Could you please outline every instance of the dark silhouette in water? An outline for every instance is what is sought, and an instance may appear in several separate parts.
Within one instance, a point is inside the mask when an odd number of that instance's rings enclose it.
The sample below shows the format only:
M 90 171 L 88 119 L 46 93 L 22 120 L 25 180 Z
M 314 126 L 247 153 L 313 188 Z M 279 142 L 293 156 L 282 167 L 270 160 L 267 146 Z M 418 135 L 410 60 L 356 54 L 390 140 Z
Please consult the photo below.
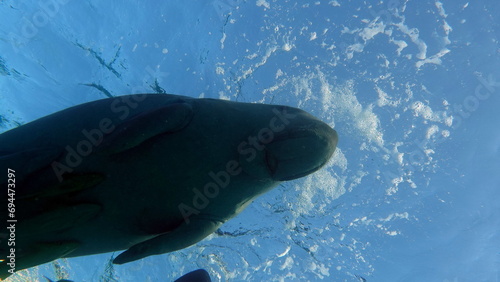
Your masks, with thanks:
M 194 271 L 193 271 L 186 274 L 174 281 L 175 282 L 211 282 L 211 279 L 207 271 L 203 269 L 199 269 Z
M 15 262 L 7 260 L 0 263 L 0 277 L 5 278 L 15 271 L 45 263 L 58 258 L 80 256 L 128 249 L 115 259 L 114 263 L 121 264 L 153 255 L 175 251 L 189 246 L 203 239 L 240 212 L 257 197 L 284 181 L 299 178 L 314 172 L 327 163 L 336 148 L 337 134 L 332 128 L 304 111 L 286 106 L 241 103 L 212 99 L 196 99 L 177 95 L 143 94 L 104 99 L 69 108 L 0 134 L 0 169 L 5 172 L 10 168 L 13 172 L 10 179 L 15 179 L 15 194 L 2 202 L 5 208 L 11 200 L 15 206 L 13 214 L 2 208 L 4 222 L 15 217 L 15 250 L 8 246 L 9 229 L 0 230 L 0 251 L 3 259 L 14 252 Z M 6 188 L 11 180 L 0 184 Z

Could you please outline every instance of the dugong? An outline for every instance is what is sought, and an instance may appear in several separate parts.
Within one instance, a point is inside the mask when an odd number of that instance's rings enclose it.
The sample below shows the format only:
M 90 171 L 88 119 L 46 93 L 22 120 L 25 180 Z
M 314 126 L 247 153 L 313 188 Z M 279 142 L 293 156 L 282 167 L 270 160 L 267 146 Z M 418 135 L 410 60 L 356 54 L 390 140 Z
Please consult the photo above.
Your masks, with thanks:
M 176 251 L 194 244 L 217 230 L 224 222 L 238 214 L 257 197 L 284 181 L 300 178 L 320 169 L 334 153 L 338 139 L 336 131 L 322 121 L 299 109 L 285 106 L 244 103 L 213 99 L 201 99 L 165 94 L 136 94 L 94 101 L 69 108 L 15 128 L 0 135 L 0 151 L 1 187 L 8 187 L 8 193 L 3 192 L 2 215 L 8 227 L 0 229 L 0 277 L 4 278 L 16 271 L 59 259 L 128 249 L 114 259 L 114 263 L 122 264 L 153 255 Z

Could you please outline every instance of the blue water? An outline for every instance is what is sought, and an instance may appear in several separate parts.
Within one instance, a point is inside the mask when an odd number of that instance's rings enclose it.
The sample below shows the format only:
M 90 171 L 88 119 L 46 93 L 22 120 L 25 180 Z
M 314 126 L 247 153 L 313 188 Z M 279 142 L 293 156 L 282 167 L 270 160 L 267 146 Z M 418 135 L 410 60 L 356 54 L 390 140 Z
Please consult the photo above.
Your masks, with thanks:
M 76 281 L 96 281 L 107 275 L 109 281 L 170 281 L 196 268 L 206 268 L 216 281 L 500 281 L 500 208 L 500 134 L 498 130 L 500 114 L 500 2 L 492 0 L 466 1 L 282 1 L 260 0 L 162 1 L 87 1 L 65 0 L 0 1 L 0 132 L 70 106 L 102 98 L 140 92 L 162 92 L 239 101 L 291 105 L 309 111 L 336 129 L 341 138 L 335 156 L 321 171 L 300 180 L 285 183 L 257 200 L 241 214 L 223 226 L 220 231 L 188 249 L 106 269 L 113 253 L 57 261 L 59 273 L 53 264 L 47 264 L 12 276 L 9 281 L 45 281 L 43 277 L 68 277 Z

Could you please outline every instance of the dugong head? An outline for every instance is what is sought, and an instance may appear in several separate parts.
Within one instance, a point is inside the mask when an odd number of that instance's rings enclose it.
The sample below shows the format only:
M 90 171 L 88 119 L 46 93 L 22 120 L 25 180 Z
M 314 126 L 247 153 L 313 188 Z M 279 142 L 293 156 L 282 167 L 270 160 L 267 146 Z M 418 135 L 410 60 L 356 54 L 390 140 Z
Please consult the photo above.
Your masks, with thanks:
M 338 142 L 338 136 L 335 130 L 325 123 L 304 111 L 299 109 L 285 106 L 273 106 L 273 117 L 269 118 L 268 126 L 259 129 L 254 138 L 248 138 L 249 148 L 251 144 L 257 149 L 253 155 L 245 154 L 248 150 L 246 144 L 239 148 L 241 166 L 246 173 L 260 179 L 270 179 L 277 182 L 296 179 L 312 173 L 324 166 L 333 154 Z

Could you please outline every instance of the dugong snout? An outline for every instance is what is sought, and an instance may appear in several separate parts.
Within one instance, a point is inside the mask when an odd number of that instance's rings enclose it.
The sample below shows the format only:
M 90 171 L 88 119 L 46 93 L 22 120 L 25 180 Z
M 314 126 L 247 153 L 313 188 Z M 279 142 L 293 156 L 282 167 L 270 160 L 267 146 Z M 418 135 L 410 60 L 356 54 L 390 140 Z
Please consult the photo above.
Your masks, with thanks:
M 271 172 L 272 179 L 276 181 L 285 181 L 299 178 L 312 173 L 324 166 L 333 154 L 336 148 L 338 141 L 338 136 L 335 130 L 323 122 L 300 110 L 297 110 L 297 117 L 292 120 L 287 130 L 282 134 L 277 136 L 271 143 L 266 145 L 266 162 Z

